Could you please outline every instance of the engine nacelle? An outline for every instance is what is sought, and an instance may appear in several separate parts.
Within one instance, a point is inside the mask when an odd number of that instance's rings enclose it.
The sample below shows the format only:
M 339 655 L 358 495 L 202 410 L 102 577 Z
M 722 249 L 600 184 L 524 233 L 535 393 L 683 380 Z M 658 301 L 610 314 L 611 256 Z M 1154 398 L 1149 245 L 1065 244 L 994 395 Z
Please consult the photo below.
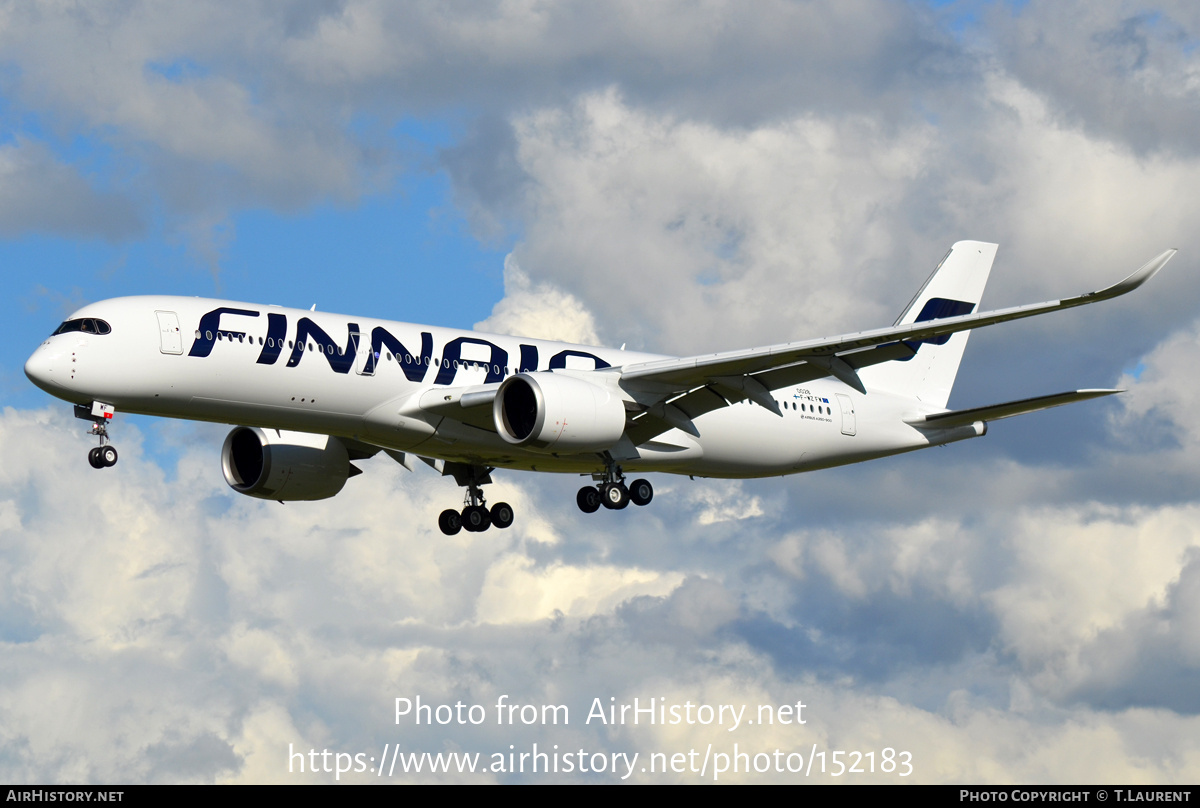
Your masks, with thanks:
M 335 496 L 343 487 L 353 472 L 345 445 L 335 437 L 308 433 L 268 430 L 252 427 L 238 427 L 228 434 L 221 452 L 223 472 L 227 482 L 236 492 L 259 498 L 286 501 L 318 500 Z
M 626 410 L 622 400 L 604 387 L 569 375 L 545 372 L 515 374 L 501 383 L 493 404 L 493 418 L 498 434 L 508 443 L 547 453 L 564 453 L 601 451 L 611 448 L 623 435 L 626 423 Z

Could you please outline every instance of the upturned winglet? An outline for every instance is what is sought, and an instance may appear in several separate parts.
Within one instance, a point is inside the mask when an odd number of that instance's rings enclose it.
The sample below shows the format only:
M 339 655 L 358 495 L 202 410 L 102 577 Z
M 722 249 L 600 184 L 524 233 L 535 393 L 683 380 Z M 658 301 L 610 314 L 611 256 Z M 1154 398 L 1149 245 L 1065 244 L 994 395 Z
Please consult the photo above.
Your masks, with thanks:
M 1156 274 L 1178 251 L 1173 248 L 1167 250 L 1148 262 L 1121 281 L 1107 288 L 1081 296 L 1081 297 L 1105 299 L 1119 296 L 1127 293 L 1139 287 Z

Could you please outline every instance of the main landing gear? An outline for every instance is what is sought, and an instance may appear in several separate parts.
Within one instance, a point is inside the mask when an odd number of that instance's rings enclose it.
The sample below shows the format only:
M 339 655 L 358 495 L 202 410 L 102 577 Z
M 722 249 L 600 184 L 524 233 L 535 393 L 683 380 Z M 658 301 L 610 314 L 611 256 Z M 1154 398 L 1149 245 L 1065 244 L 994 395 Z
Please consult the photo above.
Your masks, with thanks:
M 99 445 L 88 452 L 88 462 L 95 470 L 115 465 L 118 459 L 117 449 L 109 443 L 107 424 L 114 411 L 111 405 L 94 402 L 92 407 L 75 405 L 75 417 L 93 422 L 91 428 L 87 434 L 98 437 Z
M 598 484 L 594 486 L 586 486 L 580 489 L 576 497 L 579 508 L 586 513 L 593 513 L 599 509 L 601 505 L 609 509 L 617 510 L 624 509 L 631 501 L 638 506 L 645 506 L 653 499 L 653 488 L 650 482 L 644 479 L 637 479 L 627 486 L 621 468 L 610 461 L 607 465 L 605 472 L 591 475 Z
M 488 508 L 481 487 L 492 482 L 490 478 L 491 467 L 450 462 L 435 466 L 446 476 L 453 475 L 457 483 L 467 489 L 462 510 L 447 509 L 441 513 L 438 520 L 439 527 L 445 535 L 455 535 L 464 529 L 470 532 L 483 532 L 494 526 L 499 529 L 510 527 L 514 520 L 514 511 L 508 503 L 500 502 Z M 602 506 L 615 510 L 626 508 L 630 502 L 642 506 L 649 504 L 654 496 L 652 484 L 644 479 L 637 479 L 627 485 L 622 469 L 612 459 L 606 459 L 606 471 L 590 475 L 597 485 L 582 487 L 577 494 L 577 503 L 582 512 L 593 513 Z
M 514 520 L 514 511 L 508 503 L 502 502 L 494 504 L 489 510 L 480 486 L 491 482 L 490 468 L 457 463 L 446 463 L 442 474 L 452 474 L 458 483 L 468 489 L 464 499 L 464 508 L 460 511 L 448 509 L 440 514 L 438 522 L 442 532 L 447 535 L 454 535 L 464 528 L 469 532 L 482 532 L 493 526 L 499 529 L 509 528 Z

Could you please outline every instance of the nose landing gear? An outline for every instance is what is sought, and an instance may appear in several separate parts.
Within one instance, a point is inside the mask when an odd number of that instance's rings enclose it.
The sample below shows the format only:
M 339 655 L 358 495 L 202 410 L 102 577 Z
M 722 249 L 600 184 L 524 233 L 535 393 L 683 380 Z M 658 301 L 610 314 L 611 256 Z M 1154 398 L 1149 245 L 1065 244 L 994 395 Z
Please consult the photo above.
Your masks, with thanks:
M 94 401 L 91 407 L 75 405 L 75 417 L 93 422 L 91 428 L 87 434 L 97 437 L 100 445 L 90 450 L 88 454 L 88 462 L 95 470 L 115 465 L 118 459 L 117 450 L 109 442 L 107 427 L 108 422 L 116 411 L 111 405 Z

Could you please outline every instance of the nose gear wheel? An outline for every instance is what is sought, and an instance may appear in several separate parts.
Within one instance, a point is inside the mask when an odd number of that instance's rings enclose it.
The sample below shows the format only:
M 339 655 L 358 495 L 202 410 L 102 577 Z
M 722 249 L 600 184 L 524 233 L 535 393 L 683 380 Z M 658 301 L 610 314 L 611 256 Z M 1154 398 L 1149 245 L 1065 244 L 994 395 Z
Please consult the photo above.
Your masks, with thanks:
M 109 442 L 109 437 L 107 427 L 109 418 L 93 413 L 98 402 L 91 407 L 75 405 L 75 417 L 85 420 L 91 421 L 92 425 L 87 434 L 98 438 L 99 445 L 88 451 L 88 462 L 93 468 L 98 469 L 114 466 L 118 459 L 118 452 Z M 110 414 L 113 410 L 111 406 L 103 405 Z

